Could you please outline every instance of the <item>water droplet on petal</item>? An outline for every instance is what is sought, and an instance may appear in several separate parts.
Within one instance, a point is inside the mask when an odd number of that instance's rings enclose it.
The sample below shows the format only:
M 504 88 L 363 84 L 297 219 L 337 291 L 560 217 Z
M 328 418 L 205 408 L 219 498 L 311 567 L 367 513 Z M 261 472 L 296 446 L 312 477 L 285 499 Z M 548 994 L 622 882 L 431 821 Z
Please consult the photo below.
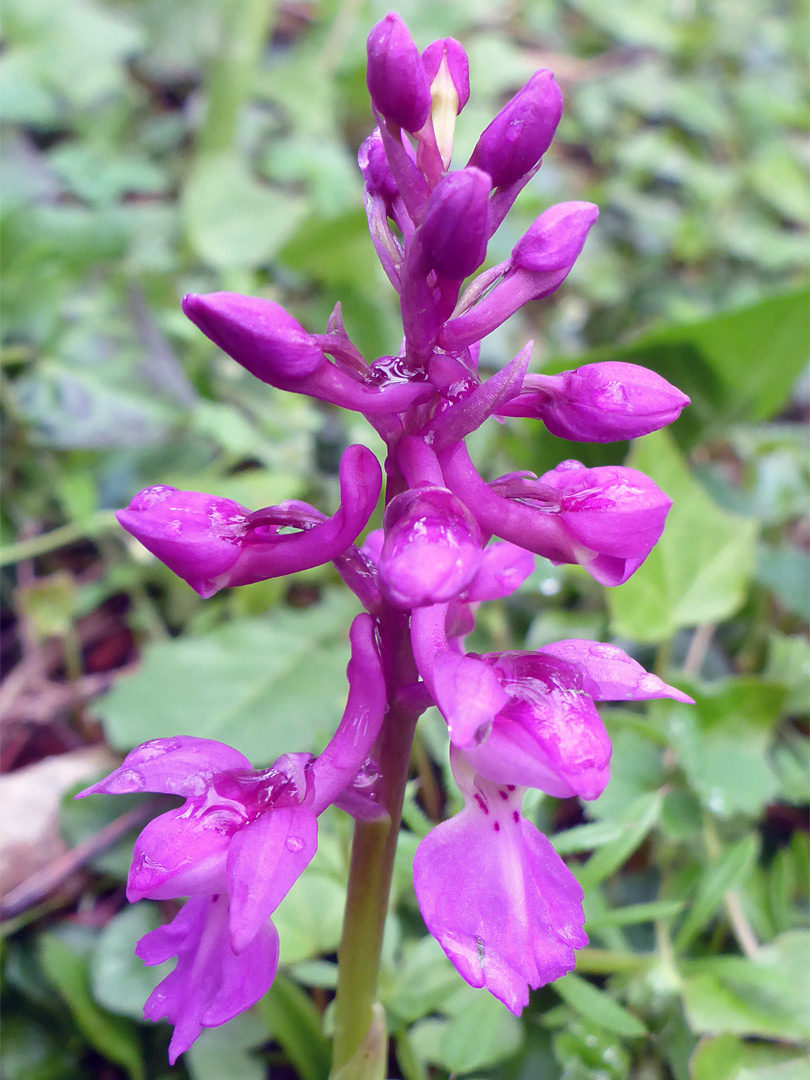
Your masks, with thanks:
M 126 769 L 119 773 L 116 782 L 116 787 L 119 793 L 124 793 L 140 791 L 144 789 L 145 781 L 143 775 L 139 770 L 131 769 Z
M 305 846 L 302 838 L 295 836 L 289 836 L 286 840 L 286 846 L 288 850 L 294 853 L 301 852 Z

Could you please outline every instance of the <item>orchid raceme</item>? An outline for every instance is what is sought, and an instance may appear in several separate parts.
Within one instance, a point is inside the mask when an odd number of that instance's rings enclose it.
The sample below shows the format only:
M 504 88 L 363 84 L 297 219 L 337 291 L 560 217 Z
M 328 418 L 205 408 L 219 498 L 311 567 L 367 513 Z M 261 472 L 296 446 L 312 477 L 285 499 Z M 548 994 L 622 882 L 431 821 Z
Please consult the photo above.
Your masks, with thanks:
M 365 609 L 352 623 L 348 702 L 333 737 L 319 756 L 294 752 L 256 769 L 235 749 L 206 739 L 170 736 L 136 747 L 109 777 L 81 794 L 151 791 L 180 795 L 186 802 L 148 824 L 137 840 L 127 888 L 129 900 L 188 898 L 174 921 L 142 938 L 137 954 L 149 965 L 177 956 L 176 966 L 147 1001 L 146 1016 L 173 1023 L 172 1061 L 206 1028 L 223 1023 L 255 1002 L 273 982 L 279 943 L 270 917 L 317 850 L 318 814 L 332 804 L 356 817 L 355 835 L 335 1010 L 335 1070 L 351 1080 L 354 1056 L 370 1028 L 382 926 L 416 719 L 429 704 L 437 706 L 446 723 L 464 809 L 429 832 L 417 849 L 413 880 L 424 921 L 462 977 L 519 1012 L 534 989 L 571 970 L 584 943 L 581 888 L 563 862 L 521 810 L 525 789 L 594 800 L 608 783 L 611 743 L 596 706 L 600 701 L 690 698 L 645 670 L 617 646 L 571 639 L 538 649 L 475 654 L 464 650 L 480 604 L 509 595 L 532 573 L 536 557 L 583 567 L 600 585 L 619 586 L 637 570 L 660 537 L 672 501 L 647 476 L 623 465 L 588 467 L 569 459 L 539 477 L 526 471 L 488 479 L 471 459 L 464 438 L 492 419 L 541 420 L 553 435 L 592 443 L 634 438 L 674 421 L 689 399 L 659 376 L 634 365 L 607 362 L 556 375 L 530 373 L 531 343 L 488 380 L 478 370 L 480 342 L 522 306 L 559 288 L 580 254 L 599 213 L 591 203 L 569 202 L 547 208 L 515 244 L 506 262 L 487 266 L 487 244 L 542 163 L 561 117 L 562 95 L 551 71 L 537 71 L 481 133 L 469 161 L 451 168 L 454 127 L 470 95 L 468 62 L 462 44 L 448 37 L 419 50 L 399 16 L 391 12 L 368 37 L 368 86 L 377 126 L 358 152 L 371 241 L 400 302 L 404 338 L 396 354 L 367 359 L 349 338 L 337 307 L 323 332 L 304 328 L 274 301 L 226 292 L 186 296 L 182 310 L 204 334 L 262 383 L 362 413 L 382 441 L 386 477 L 382 527 L 361 538 L 379 501 L 383 474 L 376 455 L 364 445 L 347 446 L 340 462 L 340 505 L 332 516 L 296 499 L 253 511 L 228 498 L 157 485 L 140 492 L 118 516 L 122 526 L 202 596 L 332 562 Z

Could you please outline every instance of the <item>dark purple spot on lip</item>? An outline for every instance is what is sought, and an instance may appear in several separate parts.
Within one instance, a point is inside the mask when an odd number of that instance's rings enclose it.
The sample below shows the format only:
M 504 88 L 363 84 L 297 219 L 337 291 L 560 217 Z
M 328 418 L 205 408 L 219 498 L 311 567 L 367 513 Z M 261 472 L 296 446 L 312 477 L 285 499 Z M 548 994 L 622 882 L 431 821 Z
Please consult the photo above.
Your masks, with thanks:
M 499 794 L 502 799 L 506 801 L 508 799 L 508 795 L 507 792 L 503 790 L 499 790 Z
M 513 818 L 515 822 L 515 823 L 519 823 L 520 819 L 520 815 L 518 811 L 517 810 L 513 812 Z
M 498 822 L 495 822 L 493 827 L 495 832 L 501 831 L 500 830 L 500 826 Z
M 489 810 L 486 802 L 483 797 L 480 793 L 476 793 L 474 797 L 480 808 L 484 814 L 488 814 Z
M 511 792 L 516 790 L 516 785 L 509 784 L 511 785 L 507 785 L 507 790 Z

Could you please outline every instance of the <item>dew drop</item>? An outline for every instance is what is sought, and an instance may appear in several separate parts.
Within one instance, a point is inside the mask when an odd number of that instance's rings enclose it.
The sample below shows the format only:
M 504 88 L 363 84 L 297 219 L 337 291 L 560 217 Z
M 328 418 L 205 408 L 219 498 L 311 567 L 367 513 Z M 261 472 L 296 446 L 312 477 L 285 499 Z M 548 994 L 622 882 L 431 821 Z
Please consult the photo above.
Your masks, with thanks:
M 303 850 L 304 846 L 304 842 L 302 838 L 295 836 L 289 836 L 286 840 L 286 846 L 288 850 L 294 853 L 297 853 Z
M 708 795 L 707 804 L 709 808 L 713 813 L 722 814 L 726 809 L 726 799 L 724 794 L 720 788 L 716 787 L 712 787 Z
M 117 780 L 116 787 L 120 793 L 125 793 L 139 791 L 144 789 L 145 780 L 143 775 L 139 770 L 131 769 L 126 769 L 119 773 Z

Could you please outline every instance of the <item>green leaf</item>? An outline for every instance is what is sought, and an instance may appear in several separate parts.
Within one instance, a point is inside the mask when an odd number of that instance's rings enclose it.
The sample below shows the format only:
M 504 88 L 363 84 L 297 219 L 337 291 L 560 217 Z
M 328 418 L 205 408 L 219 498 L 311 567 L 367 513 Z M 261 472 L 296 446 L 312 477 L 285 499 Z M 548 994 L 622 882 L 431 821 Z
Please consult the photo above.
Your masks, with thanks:
M 53 933 L 45 933 L 40 940 L 40 958 L 47 976 L 57 989 L 72 1014 L 81 1033 L 93 1047 L 126 1070 L 132 1080 L 145 1080 L 140 1047 L 134 1027 L 126 1020 L 108 1015 L 93 999 L 90 992 L 87 967 L 84 959 L 75 953 L 67 943 Z
M 641 844 L 657 821 L 661 811 L 662 799 L 660 792 L 642 796 L 633 804 L 622 826 L 622 832 L 618 837 L 599 849 L 584 866 L 577 866 L 574 871 L 584 891 L 594 887 L 620 867 Z
M 717 816 L 731 818 L 741 814 L 754 817 L 775 797 L 779 787 L 777 777 L 766 755 L 772 738 L 771 730 L 779 722 L 781 706 L 785 695 L 784 688 L 755 679 L 738 679 L 715 684 L 709 689 L 695 689 L 696 707 L 672 702 L 656 702 L 653 709 L 655 715 L 666 718 L 670 739 L 691 787 L 699 797 L 703 806 Z
M 257 1054 L 251 1053 L 251 1049 L 267 1041 L 268 1037 L 267 1027 L 255 1010 L 251 1010 L 235 1017 L 220 1027 L 203 1030 L 183 1057 L 193 1080 L 221 1080 L 225 1077 L 237 1077 L 241 1080 L 264 1080 L 267 1074 L 266 1064 Z
M 807 1036 L 807 1018 L 810 1007 L 810 971 L 807 964 L 810 936 L 806 931 L 793 931 L 777 937 L 770 945 L 760 947 L 753 958 L 723 957 L 691 962 L 683 986 L 684 1008 L 693 1031 L 703 1034 L 737 1034 L 749 1037 L 774 1038 L 803 1043 Z
M 642 567 L 623 585 L 608 591 L 612 633 L 641 642 L 659 642 L 669 638 L 679 629 L 722 620 L 733 614 L 743 603 L 754 565 L 757 524 L 752 520 L 735 517 L 721 510 L 690 475 L 669 434 L 660 431 L 637 441 L 627 463 L 650 476 L 674 501 L 662 537 Z
M 742 1058 L 743 1043 L 733 1035 L 723 1035 L 718 1037 L 701 1039 L 690 1059 L 690 1080 L 736 1080 Z
M 627 1037 L 638 1037 L 646 1034 L 646 1028 L 640 1020 L 615 1001 L 609 994 L 574 974 L 568 974 L 553 984 L 555 991 L 584 1018 L 615 1034 Z
M 759 849 L 756 835 L 748 835 L 730 847 L 717 859 L 711 861 L 704 871 L 685 918 L 674 939 L 674 947 L 684 951 L 712 917 L 722 902 L 726 892 L 744 881 L 754 864 Z
M 199 638 L 177 638 L 148 647 L 139 670 L 130 678 L 120 680 L 98 707 L 111 743 L 123 751 L 151 738 L 190 734 L 224 741 L 242 751 L 258 766 L 287 751 L 315 751 L 320 736 L 333 732 L 345 702 L 348 625 L 357 605 L 353 597 L 337 590 L 320 603 L 302 611 L 276 608 L 266 620 L 238 620 Z
M 278 973 L 271 988 L 259 1004 L 259 1009 L 266 1021 L 274 1039 L 281 1045 L 300 1080 L 325 1080 L 329 1073 L 330 1061 L 330 1044 L 323 1034 L 321 1018 L 310 997 L 290 979 Z
M 437 941 L 428 934 L 417 942 L 407 942 L 393 969 L 383 968 L 380 983 L 380 998 L 389 1013 L 406 1022 L 413 1022 L 437 1009 L 458 986 L 458 975 Z
M 662 900 L 628 905 L 610 910 L 603 911 L 588 917 L 586 921 L 588 930 L 592 930 L 616 926 L 636 925 L 661 919 L 668 919 L 678 914 L 684 908 L 684 902 L 677 900 Z
M 124 909 L 106 925 L 99 936 L 90 958 L 90 980 L 94 998 L 108 1011 L 142 1021 L 144 1003 L 157 985 L 174 967 L 174 960 L 155 966 L 146 966 L 135 954 L 135 946 L 142 936 L 160 926 L 164 921 L 156 904 L 141 902 Z
M 216 270 L 252 269 L 267 263 L 295 231 L 304 209 L 300 199 L 260 183 L 254 179 L 241 159 L 233 155 L 224 153 L 202 157 L 196 164 L 186 183 L 183 195 L 183 214 L 190 243 L 199 257 Z
M 443 1033 L 438 1064 L 442 1064 L 452 1072 L 463 1074 L 486 1068 L 515 1054 L 522 1043 L 522 1030 L 519 1021 L 509 1013 L 502 1003 L 483 990 L 474 990 L 464 987 L 455 996 L 455 1011 Z

